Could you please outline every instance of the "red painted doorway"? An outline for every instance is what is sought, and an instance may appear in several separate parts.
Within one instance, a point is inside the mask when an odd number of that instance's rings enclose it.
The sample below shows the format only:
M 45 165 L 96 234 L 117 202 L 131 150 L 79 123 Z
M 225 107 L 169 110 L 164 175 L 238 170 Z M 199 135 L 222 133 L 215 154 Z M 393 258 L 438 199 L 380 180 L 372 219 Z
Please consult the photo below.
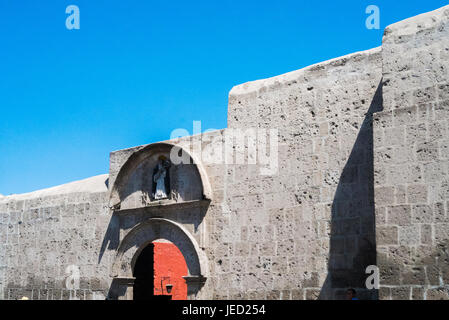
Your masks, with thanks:
M 181 252 L 177 246 L 170 242 L 161 240 L 153 241 L 154 249 L 154 295 L 171 295 L 172 300 L 187 300 L 187 285 L 183 277 L 188 275 L 187 265 Z M 170 287 L 171 285 L 171 291 L 169 294 Z
M 133 290 L 135 300 L 169 299 L 176 300 L 187 300 L 187 285 L 183 277 L 188 275 L 188 270 L 184 257 L 178 247 L 174 244 L 166 240 L 156 240 L 143 249 L 137 258 L 133 273 L 135 278 Z

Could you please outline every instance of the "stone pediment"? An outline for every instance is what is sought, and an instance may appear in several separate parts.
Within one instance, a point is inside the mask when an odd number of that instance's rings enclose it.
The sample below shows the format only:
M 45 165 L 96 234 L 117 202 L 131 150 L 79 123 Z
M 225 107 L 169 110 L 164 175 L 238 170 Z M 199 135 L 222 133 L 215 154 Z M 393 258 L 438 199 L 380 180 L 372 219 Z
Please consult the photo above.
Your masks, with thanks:
M 188 205 L 198 201 L 210 200 L 211 196 L 210 186 L 204 168 L 185 150 L 169 143 L 155 143 L 147 146 L 133 153 L 121 167 L 111 191 L 110 206 L 114 211 L 118 211 L 143 208 L 161 208 L 184 204 Z M 183 156 L 180 164 L 177 154 L 182 152 Z

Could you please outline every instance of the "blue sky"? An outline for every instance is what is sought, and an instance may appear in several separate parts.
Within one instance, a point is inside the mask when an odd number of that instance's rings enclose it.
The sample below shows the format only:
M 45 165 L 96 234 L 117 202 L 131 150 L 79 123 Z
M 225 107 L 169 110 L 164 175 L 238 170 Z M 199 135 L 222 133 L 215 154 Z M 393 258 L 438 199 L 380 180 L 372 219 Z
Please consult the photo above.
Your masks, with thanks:
M 397 21 L 444 6 L 448 1 L 429 0 L 423 1 L 360 1 L 282 1 L 229 1 L 73 0 L 69 1 L 0 0 L 0 193 L 5 195 L 28 192 L 108 172 L 110 151 L 168 139 L 173 129 L 184 128 L 192 132 L 192 121 L 202 120 L 202 130 L 226 128 L 228 91 L 236 84 L 273 76 L 301 68 L 311 64 L 346 54 L 379 46 L 385 26 Z M 66 7 L 73 4 L 79 7 L 81 15 L 81 30 L 69 30 L 65 27 Z M 365 29 L 366 8 L 370 3 L 380 7 L 381 30 Z

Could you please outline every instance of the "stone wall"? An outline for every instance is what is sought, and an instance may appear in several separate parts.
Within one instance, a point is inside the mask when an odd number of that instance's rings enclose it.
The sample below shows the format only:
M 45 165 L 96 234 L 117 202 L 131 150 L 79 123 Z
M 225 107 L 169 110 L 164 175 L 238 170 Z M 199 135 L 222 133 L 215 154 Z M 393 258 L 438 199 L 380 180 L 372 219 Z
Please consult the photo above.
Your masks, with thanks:
M 84 299 L 129 298 L 129 288 L 132 283 L 132 263 L 147 242 L 162 239 L 175 243 L 184 255 L 189 271 L 189 298 L 196 299 L 341 299 L 348 287 L 356 288 L 361 299 L 448 299 L 449 263 L 449 82 L 449 6 L 393 25 L 386 29 L 382 47 L 341 57 L 273 78 L 246 83 L 233 88 L 229 96 L 228 129 L 111 152 L 109 174 L 29 194 L 0 197 L 0 298 L 15 299 L 25 296 L 34 299 Z M 177 145 L 192 155 L 192 166 L 175 181 L 180 195 L 168 201 L 141 201 L 150 191 L 149 178 L 159 156 L 168 154 L 168 145 Z M 376 264 L 381 268 L 381 287 L 379 291 L 365 289 L 365 267 Z M 69 282 L 77 271 L 80 276 L 80 284 Z M 182 191 L 195 189 L 194 195 Z
M 438 10 L 397 23 L 386 28 L 382 46 L 384 110 L 376 114 L 374 131 L 375 191 L 378 261 L 381 271 L 380 299 L 448 299 L 449 277 L 449 201 L 449 52 L 449 5 Z
M 110 281 L 111 269 L 119 247 L 134 229 L 152 219 L 167 219 L 178 224 L 188 231 L 206 257 L 208 273 L 205 285 L 194 299 L 325 299 L 342 297 L 342 290 L 349 286 L 359 288 L 361 298 L 376 298 L 376 292 L 363 291 L 364 270 L 368 264 L 375 264 L 371 114 L 380 107 L 381 52 L 379 48 L 335 59 L 284 75 L 235 87 L 229 96 L 229 128 L 221 131 L 173 140 L 167 142 L 183 147 L 201 162 L 211 187 L 210 203 L 184 207 L 144 208 L 127 209 L 124 213 L 111 210 L 114 204 L 109 201 L 120 172 L 132 158 L 137 169 L 146 158 L 137 156 L 152 146 L 141 146 L 111 153 L 109 193 L 103 191 L 99 204 L 105 210 L 101 212 L 87 211 L 86 219 L 102 220 L 97 226 L 98 232 L 89 253 L 77 247 L 64 250 L 61 259 L 75 255 L 82 275 L 94 275 L 102 279 L 102 289 L 113 298 L 119 298 Z M 276 129 L 279 143 L 274 151 L 277 171 L 263 175 L 259 154 L 252 160 L 249 154 L 249 140 L 245 140 L 243 149 L 236 140 L 229 147 L 228 136 L 242 137 L 235 129 Z M 72 238 L 75 243 L 81 239 L 73 228 L 73 233 L 63 233 L 62 242 Z M 86 271 L 82 259 L 89 259 L 87 266 L 95 259 L 97 273 Z M 55 206 L 63 201 L 77 201 L 70 194 L 50 205 Z M 144 235 L 139 235 L 130 246 L 145 244 Z M 130 174 L 131 183 L 139 193 L 139 183 L 132 182 L 140 177 Z M 52 242 L 53 236 L 42 235 L 42 244 Z M 30 280 L 16 286 L 21 289 L 33 286 Z M 70 207 L 63 207 L 62 214 L 69 214 Z M 225 163 L 224 159 L 231 154 L 233 159 Z M 66 280 L 62 275 L 58 278 L 60 283 Z M 18 265 L 8 261 L 9 268 Z M 63 221 L 60 228 L 69 228 Z M 41 255 L 51 255 L 51 249 Z M 18 278 L 9 270 L 10 277 Z M 238 156 L 242 156 L 243 162 L 238 162 Z M 39 205 L 41 212 L 47 206 Z
M 0 198 L 0 299 L 19 299 L 25 296 L 31 299 L 104 299 L 108 293 L 109 285 L 108 255 L 99 263 L 99 255 L 104 233 L 108 220 L 106 174 L 70 184 L 27 194 Z M 79 282 L 70 283 L 79 273 Z
M 376 262 L 375 248 L 373 178 L 372 113 L 381 110 L 381 49 L 377 48 L 329 61 L 273 78 L 240 85 L 232 90 L 229 99 L 228 128 L 274 128 L 279 130 L 279 172 L 271 176 L 254 175 L 250 166 L 232 166 L 233 175 L 228 177 L 227 200 L 233 211 L 223 216 L 227 233 L 232 232 L 237 235 L 229 241 L 229 234 L 223 234 L 219 242 L 229 242 L 231 255 L 230 275 L 224 276 L 229 292 L 222 290 L 224 297 L 235 298 L 233 293 L 242 292 L 253 298 L 314 299 L 344 298 L 347 287 L 357 288 L 360 298 L 376 298 L 377 292 L 364 290 L 365 268 Z

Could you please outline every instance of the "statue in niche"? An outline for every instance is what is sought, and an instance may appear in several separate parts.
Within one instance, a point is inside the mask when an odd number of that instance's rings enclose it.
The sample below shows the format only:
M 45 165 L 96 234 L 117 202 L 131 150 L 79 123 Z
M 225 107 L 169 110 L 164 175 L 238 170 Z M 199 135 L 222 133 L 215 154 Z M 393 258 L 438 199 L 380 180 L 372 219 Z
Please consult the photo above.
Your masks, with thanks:
M 164 156 L 160 156 L 158 163 L 156 167 L 153 172 L 153 196 L 154 200 L 158 200 L 165 199 L 169 198 L 170 191 L 169 174 L 169 169 L 171 165 L 169 161 Z

